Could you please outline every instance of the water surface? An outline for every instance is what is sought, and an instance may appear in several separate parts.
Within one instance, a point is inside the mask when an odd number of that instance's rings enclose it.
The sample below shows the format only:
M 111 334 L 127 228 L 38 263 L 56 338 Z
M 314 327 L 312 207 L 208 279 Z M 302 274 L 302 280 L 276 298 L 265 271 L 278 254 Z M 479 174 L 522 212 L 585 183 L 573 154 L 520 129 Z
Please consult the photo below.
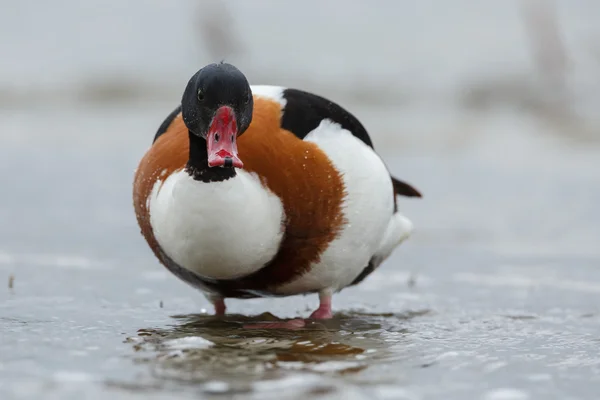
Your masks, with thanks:
M 345 104 L 364 122 L 393 173 L 423 191 L 424 199 L 405 199 L 399 207 L 416 225 L 415 235 L 362 284 L 334 297 L 335 319 L 296 331 L 243 330 L 244 322 L 306 317 L 317 304 L 316 296 L 227 302 L 231 315 L 216 319 L 202 296 L 172 276 L 155 261 L 138 230 L 131 205 L 132 173 L 162 120 L 178 100 L 189 71 L 210 58 L 205 48 L 193 53 L 193 2 L 144 4 L 143 18 L 131 20 L 136 2 L 89 10 L 65 0 L 51 6 L 18 4 L 1 15 L 3 58 L 14 62 L 0 64 L 0 133 L 0 390 L 0 399 L 195 399 L 202 398 L 275 399 L 317 398 L 384 399 L 595 399 L 600 388 L 600 248 L 600 152 L 596 86 L 600 81 L 588 46 L 596 33 L 594 1 L 558 2 L 576 68 L 571 76 L 569 96 L 562 103 L 543 89 L 528 56 L 517 9 L 504 5 L 431 7 L 431 1 L 413 7 L 404 1 L 380 10 L 360 1 L 344 7 L 323 6 L 311 32 L 301 30 L 311 12 L 290 5 L 285 14 L 272 3 L 262 10 L 240 5 L 230 8 L 238 26 L 265 26 L 243 36 L 246 51 L 233 55 L 255 80 L 304 84 Z M 271 34 L 288 26 L 295 52 L 281 52 L 283 36 Z M 153 29 L 176 11 L 186 15 L 169 29 Z M 45 75 L 33 79 L 39 67 L 30 57 L 45 57 Z M 334 31 L 341 35 L 323 47 L 323 36 Z M 77 16 L 62 24 L 50 24 L 61 15 Z M 381 21 L 362 31 L 355 27 L 364 21 Z M 65 41 L 60 51 L 51 51 L 56 38 Z M 299 16 L 296 20 L 272 18 L 283 14 Z M 25 16 L 32 29 L 17 22 Z M 35 35 L 44 27 L 49 35 Z

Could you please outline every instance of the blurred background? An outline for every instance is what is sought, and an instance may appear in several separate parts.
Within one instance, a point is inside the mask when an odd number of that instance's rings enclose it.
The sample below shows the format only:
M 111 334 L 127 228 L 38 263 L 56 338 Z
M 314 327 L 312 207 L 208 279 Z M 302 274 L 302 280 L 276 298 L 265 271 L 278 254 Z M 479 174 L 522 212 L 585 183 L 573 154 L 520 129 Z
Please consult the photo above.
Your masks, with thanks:
M 566 228 L 577 217 L 575 193 L 544 193 L 530 205 L 532 185 L 565 175 L 576 181 L 583 174 L 598 176 L 596 146 L 600 123 L 597 111 L 600 90 L 600 32 L 596 22 L 600 7 L 595 0 L 427 1 L 309 1 L 297 2 L 224 0 L 130 1 L 79 2 L 70 0 L 45 1 L 3 1 L 0 16 L 0 122 L 4 199 L 0 207 L 3 226 L 1 239 L 7 252 L 74 252 L 105 257 L 127 249 L 114 249 L 125 240 L 138 251 L 129 199 L 132 172 L 161 121 L 178 102 L 189 77 L 204 64 L 224 59 L 239 66 L 253 83 L 265 83 L 310 89 L 341 103 L 362 119 L 383 156 L 391 163 L 415 162 L 394 172 L 423 189 L 427 203 L 420 203 L 414 211 L 429 214 L 433 203 L 445 207 L 440 218 L 460 213 L 456 228 L 469 231 L 469 224 L 495 224 L 516 234 L 533 229 L 537 239 L 563 242 Z M 453 183 L 441 178 L 447 169 L 441 160 L 452 154 L 459 158 L 471 157 L 505 174 L 498 185 L 488 171 L 452 174 Z M 488 185 L 509 203 L 486 215 L 490 220 L 467 221 L 462 205 L 490 194 L 480 186 Z M 574 202 L 552 218 L 547 218 L 547 203 L 559 199 Z M 490 211 L 489 198 L 467 212 Z M 523 214 L 511 219 L 510 207 L 526 207 Z M 418 221 L 448 229 L 447 221 Z M 591 234 L 576 239 L 588 242 Z M 513 180 L 513 172 L 525 181 Z
M 11 277 L 11 291 L 1 292 L 0 315 L 7 328 L 0 351 L 24 353 L 18 346 L 30 323 L 46 315 L 73 323 L 43 328 L 64 340 L 81 326 L 100 325 L 108 337 L 122 331 L 132 334 L 146 322 L 163 323 L 170 313 L 194 312 L 207 305 L 203 298 L 162 270 L 140 236 L 131 205 L 133 172 L 163 119 L 177 105 L 189 77 L 203 65 L 223 59 L 239 67 L 253 84 L 271 84 L 308 89 L 340 103 L 361 119 L 393 173 L 423 191 L 423 200 L 406 199 L 400 206 L 416 225 L 416 235 L 362 287 L 341 295 L 338 308 L 360 308 L 382 312 L 425 307 L 452 315 L 477 310 L 517 309 L 542 315 L 550 310 L 566 310 L 564 315 L 595 313 L 600 295 L 600 217 L 600 3 L 596 0 L 387 0 L 365 1 L 195 0 L 14 1 L 0 0 L 0 272 Z M 233 311 L 252 313 L 275 308 L 285 317 L 301 309 L 294 300 L 232 302 Z M 33 362 L 47 366 L 38 371 L 30 364 L 13 364 L 13 377 L 50 375 L 58 354 L 50 352 Z M 160 318 L 155 315 L 159 296 L 166 303 Z M 407 279 L 421 292 L 405 292 Z M 107 328 L 99 319 L 115 324 Z

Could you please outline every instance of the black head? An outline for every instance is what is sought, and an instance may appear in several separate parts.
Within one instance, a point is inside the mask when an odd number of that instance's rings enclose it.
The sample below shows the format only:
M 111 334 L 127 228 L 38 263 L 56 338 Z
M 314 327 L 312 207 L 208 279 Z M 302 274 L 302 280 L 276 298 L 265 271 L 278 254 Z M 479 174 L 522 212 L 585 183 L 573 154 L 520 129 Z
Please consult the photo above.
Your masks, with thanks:
M 209 64 L 198 71 L 189 81 L 182 97 L 182 118 L 190 133 L 190 140 L 194 136 L 205 140 L 209 167 L 243 167 L 242 161 L 238 158 L 236 140 L 249 126 L 252 118 L 253 106 L 253 98 L 249 83 L 243 73 L 234 66 L 226 63 Z

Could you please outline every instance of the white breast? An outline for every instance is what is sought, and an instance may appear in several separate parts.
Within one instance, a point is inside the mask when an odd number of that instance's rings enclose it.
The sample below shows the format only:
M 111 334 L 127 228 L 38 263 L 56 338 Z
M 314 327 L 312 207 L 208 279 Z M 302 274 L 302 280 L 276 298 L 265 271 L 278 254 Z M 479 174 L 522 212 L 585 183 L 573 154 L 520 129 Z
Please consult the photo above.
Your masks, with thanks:
M 319 262 L 312 265 L 310 271 L 294 281 L 276 289 L 280 294 L 300 293 L 307 291 L 329 289 L 338 290 L 350 284 L 368 264 L 372 256 L 379 252 L 383 242 L 400 242 L 383 238 L 393 218 L 393 189 L 389 172 L 380 157 L 368 146 L 339 125 L 329 120 L 323 120 L 317 128 L 308 134 L 304 140 L 316 143 L 328 156 L 336 168 L 341 173 L 346 190 L 343 206 L 343 212 L 347 222 L 338 238 L 333 241 L 321 256 Z
M 204 183 L 193 180 L 185 171 L 181 170 L 172 174 L 162 184 L 159 180 L 155 185 L 149 199 L 150 220 L 155 238 L 165 253 L 177 264 L 202 276 L 217 279 L 231 279 L 249 274 L 263 267 L 277 252 L 283 235 L 282 224 L 284 212 L 279 198 L 262 185 L 257 176 L 239 169 L 235 177 L 222 182 Z

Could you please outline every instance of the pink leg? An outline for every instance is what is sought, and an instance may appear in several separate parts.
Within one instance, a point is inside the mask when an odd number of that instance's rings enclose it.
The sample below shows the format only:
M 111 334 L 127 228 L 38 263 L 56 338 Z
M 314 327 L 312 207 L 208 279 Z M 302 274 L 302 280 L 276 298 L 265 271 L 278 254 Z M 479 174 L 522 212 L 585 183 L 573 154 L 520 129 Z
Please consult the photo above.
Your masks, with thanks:
M 332 296 L 331 291 L 327 290 L 322 292 L 319 294 L 320 302 L 319 308 L 311 314 L 310 319 L 332 319 L 332 311 L 331 307 L 332 303 Z M 298 329 L 303 327 L 306 325 L 306 321 L 302 319 L 296 319 L 284 322 L 262 323 L 247 325 L 243 328 L 254 329 Z
M 221 299 L 217 299 L 213 300 L 213 303 L 215 311 L 215 315 L 219 316 L 223 316 L 224 315 L 226 310 L 226 306 L 224 300 L 225 299 L 219 298 Z
M 319 294 L 320 302 L 319 308 L 312 313 L 310 317 L 312 319 L 331 319 L 333 315 L 332 314 L 332 295 L 330 291 L 324 291 Z

